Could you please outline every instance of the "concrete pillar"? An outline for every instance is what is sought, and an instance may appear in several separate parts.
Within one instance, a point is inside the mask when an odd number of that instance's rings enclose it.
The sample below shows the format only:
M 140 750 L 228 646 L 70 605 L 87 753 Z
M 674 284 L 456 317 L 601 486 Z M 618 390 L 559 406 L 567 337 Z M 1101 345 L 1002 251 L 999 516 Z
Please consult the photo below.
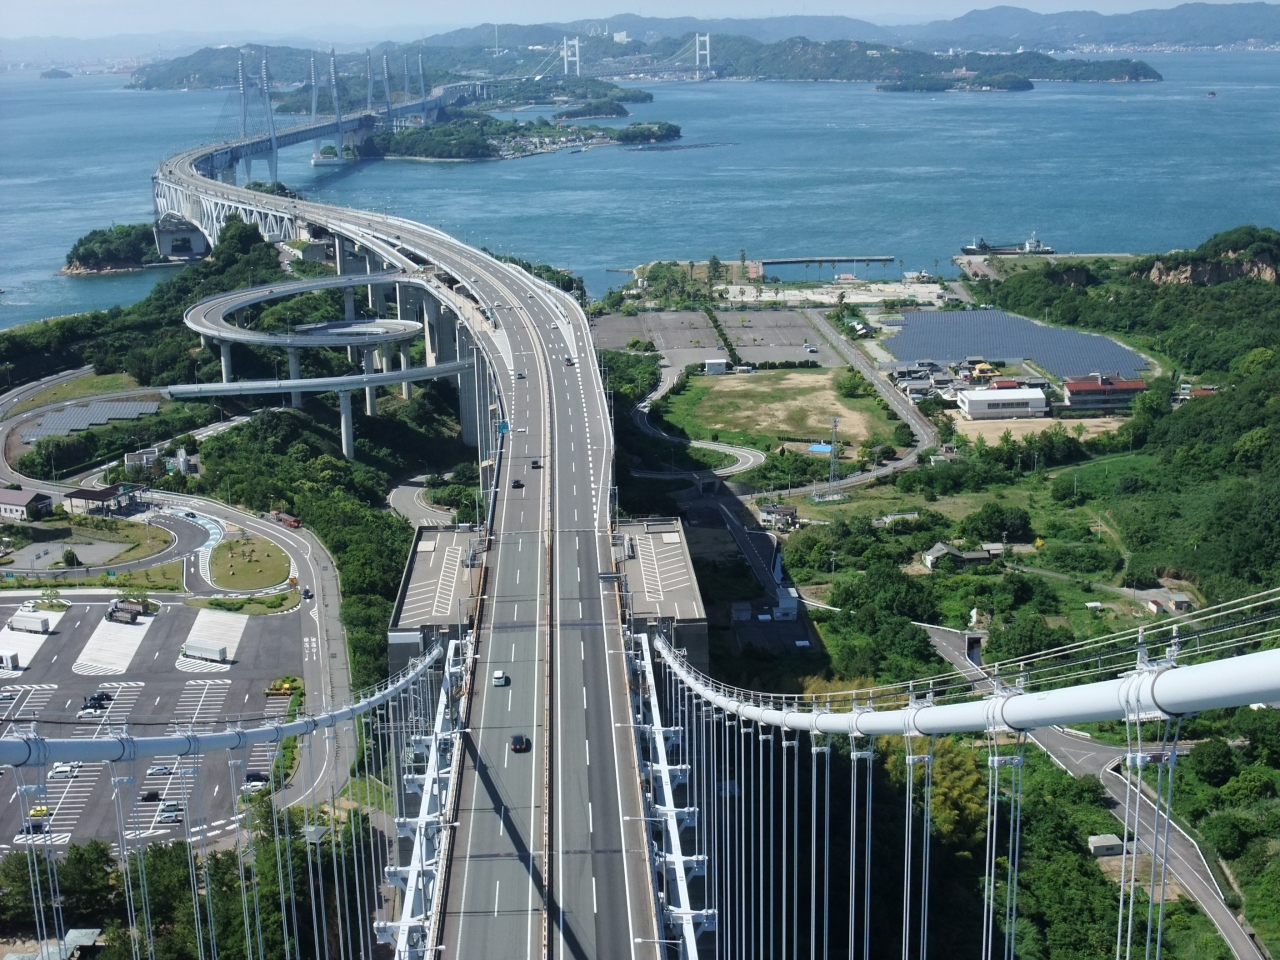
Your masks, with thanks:
M 464 369 L 458 378 L 458 388 L 460 412 L 461 439 L 466 446 L 477 447 L 479 440 L 479 397 L 477 396 L 478 376 L 477 366 L 474 364 Z M 471 351 L 472 343 L 470 335 L 465 326 L 457 326 L 457 347 L 460 359 L 468 361 L 478 359 L 479 351 Z
M 355 455 L 354 447 L 353 422 L 351 390 L 339 391 L 341 424 L 341 440 L 343 456 L 349 459 L 353 459 Z
M 410 367 L 410 348 L 408 342 L 402 342 L 399 349 L 400 357 L 400 370 L 407 371 Z M 412 396 L 412 383 L 408 380 L 402 381 L 402 399 L 409 400 Z
M 348 287 L 343 289 L 344 297 L 344 316 L 346 321 L 351 322 L 355 321 L 354 292 L 354 288 Z
M 459 349 L 458 340 L 460 332 L 466 329 L 458 326 L 456 315 L 449 308 L 442 308 L 439 312 L 438 320 L 436 324 L 436 333 L 435 354 L 437 363 L 447 363 L 459 359 Z
M 432 295 L 428 294 L 423 297 L 425 364 L 433 367 L 437 362 L 438 347 L 436 341 L 436 336 L 439 330 L 441 310 L 439 302 Z
M 377 388 L 373 386 L 366 386 L 365 391 L 365 403 L 367 415 L 372 416 L 376 415 L 376 402 Z M 365 347 L 364 352 L 364 372 L 368 374 L 374 372 L 374 357 L 377 350 L 373 347 Z
M 335 265 L 336 271 L 338 275 L 342 275 L 346 272 L 347 263 L 347 259 L 344 248 L 344 241 L 342 237 L 334 235 Z
M 220 345 L 221 351 L 222 379 L 224 383 L 229 383 L 232 379 L 232 368 L 231 345 L 230 341 L 223 341 Z
M 300 370 L 300 348 L 291 347 L 287 349 L 289 376 L 290 380 L 296 380 L 301 379 Z M 291 394 L 291 405 L 295 408 L 300 408 L 302 405 L 302 395 L 301 391 L 293 391 Z

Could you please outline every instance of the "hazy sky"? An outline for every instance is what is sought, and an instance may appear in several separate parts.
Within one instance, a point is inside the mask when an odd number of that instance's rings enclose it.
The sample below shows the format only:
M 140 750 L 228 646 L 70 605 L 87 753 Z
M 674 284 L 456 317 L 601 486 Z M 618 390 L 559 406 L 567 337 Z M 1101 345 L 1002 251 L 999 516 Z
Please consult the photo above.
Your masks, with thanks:
M 611 14 L 628 12 L 651 16 L 747 17 L 794 14 L 845 15 L 887 25 L 955 17 L 971 9 L 997 5 L 995 1 L 931 0 L 691 0 L 499 0 L 476 4 L 441 3 L 437 0 L 222 0 L 208 4 L 169 0 L 0 0 L 0 36 L 47 36 L 96 37 L 120 34 L 231 30 L 323 36 L 338 28 L 354 42 L 370 35 L 387 38 L 398 25 L 412 37 L 490 21 L 532 23 L 590 18 L 607 19 Z M 1107 13 L 1175 5 L 1175 0 L 1003 0 L 1010 4 L 1044 12 L 1092 8 Z

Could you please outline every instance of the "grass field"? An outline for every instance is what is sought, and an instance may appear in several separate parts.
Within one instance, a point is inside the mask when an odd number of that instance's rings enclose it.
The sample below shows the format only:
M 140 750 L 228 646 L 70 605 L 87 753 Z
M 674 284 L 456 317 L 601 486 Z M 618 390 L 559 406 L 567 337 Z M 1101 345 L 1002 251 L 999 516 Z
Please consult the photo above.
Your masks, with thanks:
M 766 441 L 771 447 L 785 438 L 822 439 L 830 437 L 830 417 L 839 416 L 838 437 L 846 443 L 857 444 L 872 435 L 889 436 L 894 426 L 874 398 L 847 399 L 839 396 L 834 386 L 840 370 L 767 370 L 747 375 L 696 377 L 682 393 L 672 398 L 665 418 L 691 438 L 757 446 Z
M 171 532 L 159 526 L 115 518 L 85 517 L 77 516 L 71 520 L 73 536 L 110 542 L 130 544 L 127 548 L 112 559 L 113 563 L 140 560 L 158 554 L 173 544 L 175 537 Z M 74 550 L 74 540 L 69 544 Z
M 250 615 L 264 615 L 288 611 L 297 607 L 300 601 L 300 593 L 296 589 L 265 596 L 249 598 L 192 598 L 185 601 L 185 605 L 201 608 L 213 609 Z
M 9 410 L 5 417 L 11 417 L 22 412 L 51 404 L 105 394 L 138 389 L 138 382 L 126 372 L 102 375 L 89 374 L 46 388 Z
M 281 547 L 264 538 L 245 536 L 240 538 L 223 541 L 215 547 L 210 561 L 210 575 L 215 585 L 225 589 L 248 590 L 274 586 L 282 583 L 289 577 L 290 565 L 288 557 Z

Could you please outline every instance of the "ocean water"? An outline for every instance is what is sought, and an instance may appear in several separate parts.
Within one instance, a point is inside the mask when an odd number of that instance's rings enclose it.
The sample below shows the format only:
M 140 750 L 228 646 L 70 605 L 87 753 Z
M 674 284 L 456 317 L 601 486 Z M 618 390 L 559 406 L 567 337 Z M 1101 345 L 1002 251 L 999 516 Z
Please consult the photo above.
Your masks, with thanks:
M 1062 252 L 1162 251 L 1196 244 L 1213 232 L 1243 223 L 1280 224 L 1280 52 L 1148 55 L 1166 81 L 1147 84 L 1043 84 L 1025 94 L 882 94 L 867 84 L 749 83 L 653 84 L 654 103 L 631 107 L 636 119 L 664 119 L 682 125 L 685 144 L 719 144 L 701 149 L 638 151 L 616 147 L 499 162 L 465 163 L 372 162 L 341 169 L 310 167 L 305 146 L 281 154 L 280 178 L 312 199 L 380 209 L 441 226 L 477 244 L 581 271 L 595 296 L 626 278 L 613 271 L 654 259 L 809 257 L 892 255 L 908 270 L 941 266 L 976 236 L 1007 243 L 1036 234 Z M 0 326 L 139 298 L 157 278 L 158 271 L 111 278 L 59 278 L 54 275 L 74 238 L 96 226 L 144 220 L 151 215 L 149 178 L 160 156 L 212 138 L 228 99 L 225 91 L 144 93 L 122 92 L 123 76 L 40 81 L 31 73 L 0 73 L 0 239 Z

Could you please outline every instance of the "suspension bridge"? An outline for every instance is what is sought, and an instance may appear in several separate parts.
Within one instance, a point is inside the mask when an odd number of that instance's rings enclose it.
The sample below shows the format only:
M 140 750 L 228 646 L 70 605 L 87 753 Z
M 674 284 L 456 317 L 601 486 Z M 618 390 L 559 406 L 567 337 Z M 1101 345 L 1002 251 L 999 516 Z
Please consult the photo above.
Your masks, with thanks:
M 375 313 L 395 301 L 397 322 L 420 324 L 439 374 L 458 377 L 489 499 L 480 528 L 418 535 L 387 640 L 394 672 L 388 682 L 300 716 L 138 737 L 122 722 L 81 737 L 46 737 L 37 724 L 12 724 L 0 739 L 0 764 L 10 767 L 34 920 L 42 941 L 65 943 L 63 839 L 42 831 L 40 809 L 62 782 L 93 766 L 106 774 L 129 916 L 123 943 L 135 960 L 156 960 L 160 927 L 181 923 L 198 958 L 524 957 L 635 958 L 952 956 L 944 931 L 931 922 L 934 760 L 940 737 L 973 734 L 987 782 L 980 958 L 1014 956 L 1025 744 L 1037 729 L 1104 720 L 1121 722 L 1123 876 L 1116 920 L 1115 957 L 1160 956 L 1171 825 L 1169 811 L 1183 718 L 1202 710 L 1280 701 L 1280 591 L 994 667 L 965 669 L 924 681 L 814 696 L 781 696 L 724 686 L 694 666 L 706 652 L 682 649 L 674 618 L 644 613 L 626 575 L 628 544 L 615 525 L 612 418 L 585 315 L 570 296 L 433 228 L 401 218 L 246 190 L 237 170 L 288 145 L 359 133 L 396 120 L 388 91 L 385 107 L 188 151 L 162 162 L 153 182 L 157 219 L 186 223 L 212 245 L 233 213 L 274 239 L 323 238 L 335 245 L 340 285 L 367 289 Z M 307 390 L 307 380 L 235 381 L 230 355 L 245 338 L 224 316 L 276 294 L 263 288 L 187 316 L 206 336 L 229 343 L 223 383 L 175 387 L 172 392 L 285 394 Z M 186 786 L 177 843 L 135 826 L 146 767 L 170 757 Z M 225 785 L 236 798 L 233 831 L 211 841 L 197 783 Z M 904 795 L 891 804 L 878 796 L 874 770 L 889 753 L 901 759 Z M 1258 955 L 1230 912 L 1210 913 L 1237 957 Z M 874 849 L 871 826 L 885 816 L 902 823 L 901 850 Z M 341 392 L 369 388 L 372 369 L 321 385 Z M 253 750 L 271 757 L 264 787 L 245 777 Z M 421 378 L 405 368 L 376 374 L 384 384 Z M 360 344 L 407 334 L 384 323 Z M 289 338 L 254 344 L 289 351 L 307 345 Z M 281 789 L 290 773 L 309 784 L 305 793 Z M 890 898 L 900 906 L 889 917 L 871 907 Z M 1137 878 L 1140 850 L 1151 856 L 1150 872 Z

